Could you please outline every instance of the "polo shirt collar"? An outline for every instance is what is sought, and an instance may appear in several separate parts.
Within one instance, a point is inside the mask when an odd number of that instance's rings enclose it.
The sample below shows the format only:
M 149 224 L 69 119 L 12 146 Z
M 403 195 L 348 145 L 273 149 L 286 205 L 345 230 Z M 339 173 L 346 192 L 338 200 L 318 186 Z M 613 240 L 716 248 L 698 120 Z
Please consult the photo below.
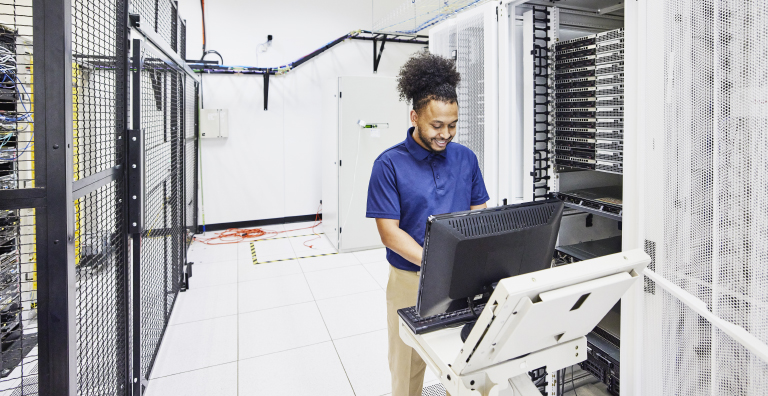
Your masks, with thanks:
M 406 143 L 405 141 L 406 147 L 410 154 L 416 159 L 422 161 L 428 158 L 432 153 L 428 150 L 425 149 L 416 142 L 412 136 L 415 127 L 410 127 L 407 132 Z M 446 149 L 441 152 L 433 154 L 437 156 L 445 157 L 445 153 L 448 148 L 447 146 Z

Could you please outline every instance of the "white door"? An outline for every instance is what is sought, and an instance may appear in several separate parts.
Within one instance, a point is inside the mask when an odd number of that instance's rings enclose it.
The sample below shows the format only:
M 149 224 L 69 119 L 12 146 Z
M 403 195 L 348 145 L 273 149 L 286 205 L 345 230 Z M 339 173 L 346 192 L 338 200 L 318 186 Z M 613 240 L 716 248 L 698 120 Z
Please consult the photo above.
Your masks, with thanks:
M 339 77 L 339 84 L 339 224 L 341 228 L 339 250 L 352 251 L 382 246 L 374 219 L 369 219 L 365 217 L 369 181 L 374 161 L 386 149 L 404 140 L 409 126 L 407 104 L 399 100 L 396 79 L 391 77 Z

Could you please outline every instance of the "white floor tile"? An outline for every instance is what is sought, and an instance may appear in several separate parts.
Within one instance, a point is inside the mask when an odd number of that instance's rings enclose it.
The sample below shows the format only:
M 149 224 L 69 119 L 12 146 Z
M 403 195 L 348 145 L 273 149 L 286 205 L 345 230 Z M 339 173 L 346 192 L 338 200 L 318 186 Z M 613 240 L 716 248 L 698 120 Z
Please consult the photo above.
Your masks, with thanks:
M 320 234 L 318 239 L 313 239 L 318 236 L 297 237 L 288 239 L 290 241 L 294 251 L 298 257 L 303 257 L 321 254 L 334 253 L 336 252 L 336 250 L 325 236 L 326 235 Z
M 192 267 L 192 276 L 190 279 L 190 287 L 197 288 L 234 283 L 238 282 L 237 265 L 238 260 L 230 261 L 194 264 Z
M 306 303 L 248 313 L 240 315 L 239 324 L 239 358 L 244 359 L 320 343 L 331 340 L 315 302 Z
M 329 342 L 255 358 L 239 361 L 239 391 L 241 395 L 297 396 L 301 395 L 324 396 L 350 396 L 354 395 L 332 343 Z
M 252 258 L 251 243 L 252 243 L 255 250 L 256 256 L 259 261 L 265 261 L 264 257 L 268 257 L 280 256 L 284 258 L 295 257 L 295 253 L 289 239 L 273 239 L 253 242 L 243 243 L 239 245 L 239 258 Z
M 238 380 L 237 363 L 229 363 L 221 365 L 150 380 L 149 385 L 143 395 L 147 396 L 237 396 L 237 382 Z
M 238 298 L 239 312 L 242 313 L 278 307 L 312 301 L 313 297 L 307 282 L 302 274 L 291 275 L 271 278 L 259 279 L 251 281 L 239 283 L 238 289 Z
M 214 245 L 208 245 L 197 243 L 194 249 L 190 249 L 188 253 L 187 261 L 192 262 L 196 264 L 211 263 L 237 260 L 238 254 L 238 244 Z
M 386 298 L 384 290 L 376 290 L 357 294 L 352 297 L 344 296 L 316 301 L 332 339 L 337 339 L 379 330 L 387 328 L 386 313 Z
M 309 285 L 316 300 L 341 296 L 380 289 L 380 287 L 366 270 L 361 266 L 352 266 L 327 270 L 310 272 L 304 274 Z
M 356 255 L 360 262 L 364 264 L 374 262 L 386 261 L 386 248 L 382 248 L 378 249 L 365 250 L 352 253 Z
M 341 253 L 341 254 L 301 259 L 298 260 L 301 266 L 301 269 L 305 272 L 309 272 L 344 267 L 354 265 L 359 265 L 360 263 L 354 254 L 348 253 Z
M 387 353 L 388 349 L 387 330 L 382 330 L 333 341 L 356 396 L 378 396 L 391 392 L 391 381 Z
M 261 279 L 297 274 L 301 274 L 302 270 L 298 260 L 291 260 L 260 264 L 254 265 L 250 258 L 245 260 L 241 258 L 238 263 L 238 279 L 240 282 L 244 282 Z
M 237 315 L 237 283 L 199 288 L 192 287 L 185 292 L 180 292 L 174 306 L 169 323 L 173 325 L 226 316 Z M 195 279 L 196 274 L 191 278 Z
M 387 285 L 389 276 L 389 272 L 391 265 L 388 261 L 381 262 L 367 263 L 363 265 L 364 267 L 372 276 L 381 287 L 386 290 Z
M 237 316 L 232 316 L 169 326 L 167 329 L 151 374 L 151 378 L 156 378 L 236 361 L 237 357 Z

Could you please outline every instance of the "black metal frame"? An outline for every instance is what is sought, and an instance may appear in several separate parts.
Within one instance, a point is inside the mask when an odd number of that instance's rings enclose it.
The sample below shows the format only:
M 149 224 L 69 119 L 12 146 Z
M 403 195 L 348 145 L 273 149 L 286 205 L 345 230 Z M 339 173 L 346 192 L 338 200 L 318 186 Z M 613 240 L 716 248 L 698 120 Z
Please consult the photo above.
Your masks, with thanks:
M 280 75 L 285 74 L 306 62 L 335 46 L 347 40 L 365 40 L 373 42 L 373 72 L 377 73 L 386 42 L 428 45 L 428 36 L 390 32 L 383 32 L 359 30 L 344 35 L 328 43 L 309 54 L 283 66 L 271 67 L 227 66 L 208 61 L 193 61 L 188 63 L 191 70 L 197 73 L 243 74 L 250 75 L 263 75 L 264 111 L 268 110 L 269 75 Z M 376 46 L 381 42 L 380 47 Z
M 142 216 L 134 217 L 141 208 L 143 194 L 134 194 L 144 186 L 141 178 L 142 150 L 136 150 L 142 143 L 140 106 L 128 107 L 130 97 L 140 97 L 141 91 L 130 92 L 128 1 L 123 2 L 117 11 L 116 48 L 125 50 L 115 58 L 104 59 L 113 65 L 118 83 L 115 87 L 114 100 L 116 130 L 114 148 L 117 160 L 104 170 L 75 180 L 73 166 L 73 81 L 72 0 L 33 0 L 34 94 L 35 117 L 34 122 L 34 188 L 10 190 L 0 190 L 0 209 L 35 209 L 38 330 L 38 394 L 42 396 L 78 395 L 78 363 L 76 297 L 77 292 L 75 202 L 114 182 L 124 187 L 113 203 L 117 213 L 125 214 L 126 227 L 117 238 L 127 247 L 132 246 L 133 252 L 123 249 L 115 259 L 125 264 L 119 267 L 125 284 L 115 288 L 115 309 L 124 313 L 126 322 L 120 327 L 126 335 L 116 337 L 115 361 L 118 383 L 113 385 L 115 394 L 141 395 L 144 380 L 134 374 L 132 367 L 141 367 L 140 343 L 136 332 L 141 328 L 139 307 L 132 298 L 140 294 L 140 282 L 127 283 L 132 279 L 140 279 L 141 240 Z M 177 38 L 168 42 L 151 29 L 135 28 L 150 43 L 158 48 L 169 64 L 198 80 L 194 73 L 183 60 L 186 25 L 179 17 L 176 3 L 169 0 L 157 0 L 171 3 L 172 32 Z M 180 190 L 183 197 L 178 201 L 186 203 L 184 184 L 188 182 L 182 175 L 171 187 Z M 195 196 L 194 220 L 190 228 L 181 212 L 182 229 L 197 229 L 197 201 Z M 186 241 L 179 237 L 180 261 L 185 262 Z M 199 142 L 195 137 L 181 138 L 182 143 L 195 140 L 195 156 Z M 197 171 L 195 167 L 193 193 L 197 193 Z M 127 130 L 128 116 L 132 116 L 133 129 Z M 132 324 L 134 335 L 127 334 Z
M 36 132 L 34 137 L 36 150 L 35 164 L 36 191 L 24 190 L 12 191 L 21 197 L 31 193 L 31 203 L 37 208 L 37 244 L 39 351 L 39 386 L 41 395 L 64 395 L 75 394 L 76 385 L 75 306 L 74 241 L 74 216 L 72 182 L 72 152 L 69 144 L 72 140 L 71 35 L 71 5 L 69 0 L 33 0 L 34 18 L 33 34 L 36 50 L 34 54 L 36 77 L 34 83 L 37 116 L 35 122 Z M 5 202 L 5 194 L 0 194 L 0 202 Z
M 533 48 L 532 52 L 533 58 L 533 97 L 534 101 L 533 112 L 534 121 L 533 140 L 534 144 L 533 153 L 533 170 L 530 174 L 533 178 L 533 200 L 548 199 L 550 189 L 548 182 L 550 178 L 549 173 L 550 162 L 549 147 L 549 106 L 550 102 L 549 85 L 549 43 L 550 39 L 548 35 L 550 19 L 550 12 L 548 7 L 541 7 L 533 6 Z

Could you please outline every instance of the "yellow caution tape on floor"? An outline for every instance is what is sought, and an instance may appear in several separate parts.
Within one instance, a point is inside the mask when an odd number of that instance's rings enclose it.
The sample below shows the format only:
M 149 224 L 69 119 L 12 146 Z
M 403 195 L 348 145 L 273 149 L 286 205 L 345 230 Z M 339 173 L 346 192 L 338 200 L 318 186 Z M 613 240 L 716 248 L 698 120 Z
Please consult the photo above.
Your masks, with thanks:
M 310 258 L 326 256 L 334 255 L 338 254 L 337 252 L 331 253 L 322 254 L 299 257 L 282 259 L 265 261 L 259 262 L 256 255 L 255 247 L 251 241 L 251 248 L 252 260 L 254 265 L 270 263 L 287 261 L 291 261 L 293 260 Z
M 323 233 L 318 233 L 314 234 L 310 234 L 291 236 L 282 237 L 268 238 L 255 240 L 251 243 L 256 242 L 283 239 L 294 238 L 312 236 L 319 235 L 323 235 Z

